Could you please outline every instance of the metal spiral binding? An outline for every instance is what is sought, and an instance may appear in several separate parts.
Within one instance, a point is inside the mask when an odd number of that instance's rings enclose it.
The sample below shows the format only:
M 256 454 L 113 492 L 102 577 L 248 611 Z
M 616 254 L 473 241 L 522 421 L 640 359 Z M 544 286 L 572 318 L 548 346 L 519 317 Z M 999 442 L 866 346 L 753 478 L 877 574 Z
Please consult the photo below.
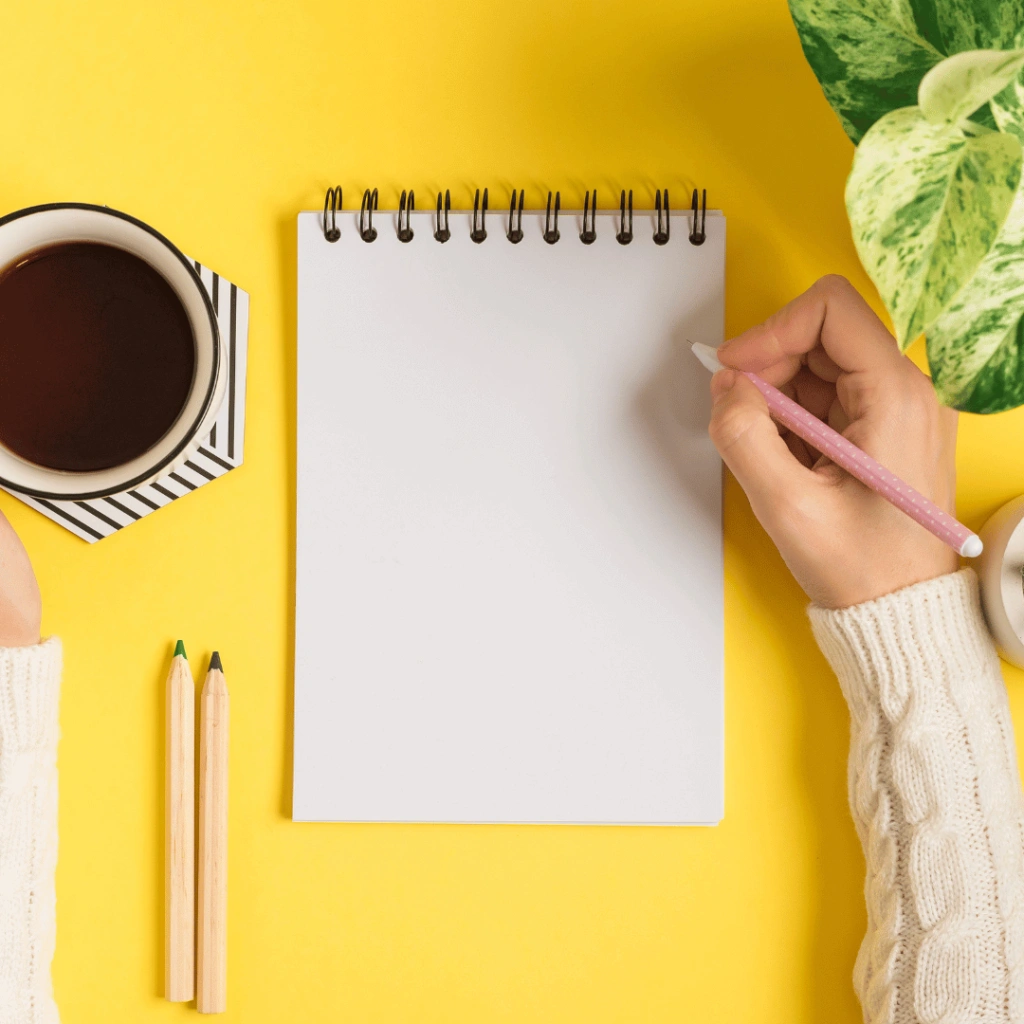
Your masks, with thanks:
M 669 198 L 668 190 L 664 189 L 664 225 L 662 219 L 662 190 L 657 190 L 655 207 L 656 213 L 656 228 L 653 237 L 654 244 L 663 245 L 668 243 L 670 236 L 670 221 Z
M 482 243 L 486 238 L 485 218 L 488 207 L 488 189 L 484 187 L 482 209 L 480 203 L 480 189 L 476 190 L 474 201 L 472 228 L 470 235 L 471 240 L 476 243 Z
M 415 208 L 414 190 L 410 190 L 408 194 L 403 190 L 401 194 L 398 214 L 397 237 L 400 242 L 407 243 L 413 239 L 414 233 L 411 227 L 411 214 Z
M 620 196 L 620 228 L 616 235 L 617 242 L 622 245 L 628 245 L 633 239 L 633 191 L 629 189 L 628 198 L 628 229 L 627 225 L 627 191 L 622 190 Z
M 693 189 L 691 209 L 692 213 L 692 225 L 688 240 L 694 245 L 702 245 L 706 239 L 706 189 L 702 191 L 700 215 L 700 226 L 698 230 L 698 189 Z
M 583 216 L 583 225 L 579 236 L 582 243 L 586 245 L 592 244 L 596 239 L 597 190 L 593 190 L 593 206 L 591 212 L 590 205 L 590 191 L 586 192 Z M 588 213 L 589 215 L 589 228 L 588 225 Z
M 552 221 L 552 194 L 549 190 L 548 194 L 545 218 L 545 225 L 543 235 L 544 241 L 550 244 L 554 244 L 558 242 L 560 237 L 560 233 L 558 229 L 558 217 L 560 206 L 560 192 L 556 191 L 554 194 L 554 215 Z
M 373 227 L 372 218 L 373 212 L 378 206 L 378 191 L 375 187 L 371 193 L 370 189 L 365 190 L 362 198 L 359 221 L 359 234 L 363 241 L 369 243 L 374 241 L 377 237 L 377 230 Z
M 343 192 L 341 185 L 325 190 L 322 227 L 325 240 L 332 244 L 341 238 L 337 215 L 342 211 Z M 691 202 L 692 221 L 687 240 L 694 246 L 703 245 L 706 239 L 707 191 L 693 188 Z M 379 233 L 373 224 L 373 215 L 378 209 L 378 189 L 363 190 L 357 231 L 364 242 L 373 242 Z M 655 225 L 653 240 L 658 246 L 669 243 L 671 213 L 668 189 L 658 189 L 655 196 Z M 523 240 L 524 190 L 512 190 L 505 236 L 510 243 L 517 244 Z M 489 189 L 475 190 L 470 237 L 477 245 L 487 239 L 486 216 L 489 204 Z M 633 191 L 620 190 L 620 221 L 615 237 L 618 244 L 627 245 L 633 241 Z M 547 244 L 554 244 L 561 239 L 558 223 L 560 209 L 560 192 L 548 191 L 542 238 Z M 415 192 L 403 190 L 400 197 L 397 221 L 397 238 L 405 244 L 414 238 L 410 215 L 415 211 Z M 451 201 L 450 190 L 437 193 L 434 238 L 442 244 L 451 239 L 450 221 Z M 582 225 L 579 235 L 582 244 L 589 245 L 596 241 L 597 190 L 585 192 Z
M 508 228 L 506 232 L 507 240 L 514 244 L 521 242 L 524 236 L 522 228 L 522 218 L 524 199 L 524 191 L 520 190 L 518 196 L 518 208 L 516 201 L 516 193 L 513 188 L 509 211 Z
M 341 233 L 337 226 L 337 213 L 342 207 L 342 188 L 338 186 L 327 190 L 325 197 L 323 219 L 323 231 L 326 241 L 333 243 L 339 240 Z
M 443 243 L 447 242 L 451 238 L 451 233 L 449 227 L 449 219 L 451 207 L 450 190 L 445 190 L 444 194 L 443 219 L 442 218 L 442 195 L 439 191 L 437 195 L 436 212 L 436 225 L 433 236 L 438 242 Z

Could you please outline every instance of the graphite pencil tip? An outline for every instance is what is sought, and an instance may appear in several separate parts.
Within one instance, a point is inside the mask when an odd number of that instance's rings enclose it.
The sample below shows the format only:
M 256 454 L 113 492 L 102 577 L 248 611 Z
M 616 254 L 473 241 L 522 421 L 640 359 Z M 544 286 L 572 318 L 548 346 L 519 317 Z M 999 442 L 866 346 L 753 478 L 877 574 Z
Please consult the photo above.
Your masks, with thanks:
M 176 644 L 174 651 L 174 657 L 179 657 L 187 658 L 187 657 L 183 641 L 179 639 Z
M 222 662 L 218 651 L 214 651 L 211 656 L 210 660 L 209 669 L 211 671 L 217 670 L 223 672 Z

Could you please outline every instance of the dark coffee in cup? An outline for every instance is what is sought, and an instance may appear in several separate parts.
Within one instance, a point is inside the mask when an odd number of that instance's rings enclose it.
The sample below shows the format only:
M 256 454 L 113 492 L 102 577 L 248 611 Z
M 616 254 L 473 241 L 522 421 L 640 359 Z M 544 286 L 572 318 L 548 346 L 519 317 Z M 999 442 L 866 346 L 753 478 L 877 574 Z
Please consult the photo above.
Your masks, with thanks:
M 186 406 L 196 370 L 196 344 L 187 311 L 166 278 L 138 256 L 113 246 L 90 242 L 65 242 L 36 249 L 0 271 L 0 443 L 17 456 L 39 466 L 66 472 L 88 472 L 123 465 L 147 452 L 165 436 Z

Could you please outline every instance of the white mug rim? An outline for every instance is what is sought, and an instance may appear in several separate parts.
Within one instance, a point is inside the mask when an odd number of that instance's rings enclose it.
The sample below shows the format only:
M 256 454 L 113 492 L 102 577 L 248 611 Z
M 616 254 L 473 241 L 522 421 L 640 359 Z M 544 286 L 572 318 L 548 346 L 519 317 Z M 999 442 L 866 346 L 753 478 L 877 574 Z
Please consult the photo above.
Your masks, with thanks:
M 188 429 L 174 447 L 144 472 L 129 480 L 119 483 L 115 492 L 108 487 L 77 493 L 47 491 L 10 481 L 0 474 L 0 487 L 29 497 L 65 501 L 80 501 L 94 499 L 129 490 L 154 478 L 164 469 L 172 465 L 195 440 L 195 435 L 209 411 L 213 401 L 220 372 L 221 349 L 219 328 L 211 300 L 192 263 L 168 238 L 151 226 L 127 213 L 103 205 L 75 202 L 60 202 L 32 206 L 15 211 L 0 218 L 0 228 L 11 222 L 38 213 L 63 210 L 84 210 L 112 216 L 143 230 L 165 246 L 186 270 L 202 300 L 214 341 L 210 378 L 199 410 Z M 73 473 L 63 474 L 73 478 Z

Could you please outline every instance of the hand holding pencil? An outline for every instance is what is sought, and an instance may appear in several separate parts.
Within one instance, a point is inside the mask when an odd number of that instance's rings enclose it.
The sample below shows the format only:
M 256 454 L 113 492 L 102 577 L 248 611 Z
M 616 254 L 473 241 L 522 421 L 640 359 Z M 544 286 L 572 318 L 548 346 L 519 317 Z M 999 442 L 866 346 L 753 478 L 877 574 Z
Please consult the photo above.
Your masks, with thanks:
M 944 511 L 954 514 L 956 413 L 940 406 L 928 378 L 900 353 L 893 338 L 854 288 L 842 278 L 826 277 L 766 321 L 720 346 L 717 357 L 727 367 L 712 378 L 713 412 L 709 431 L 723 458 L 747 494 L 754 512 L 811 600 L 825 607 L 847 607 L 957 569 L 956 552 L 878 494 L 865 486 L 772 419 L 767 402 L 757 386 L 737 370 L 753 372 L 824 421 Z

